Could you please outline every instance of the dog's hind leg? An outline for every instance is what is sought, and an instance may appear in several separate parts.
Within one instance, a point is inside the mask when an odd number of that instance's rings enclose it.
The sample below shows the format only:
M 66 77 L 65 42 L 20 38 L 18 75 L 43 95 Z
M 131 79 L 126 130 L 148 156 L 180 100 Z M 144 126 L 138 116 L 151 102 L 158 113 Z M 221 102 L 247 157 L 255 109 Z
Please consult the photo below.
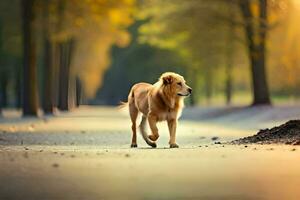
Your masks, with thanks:
M 137 147 L 137 143 L 136 126 L 136 121 L 138 114 L 139 111 L 138 110 L 133 102 L 129 103 L 129 108 L 130 116 L 132 123 L 132 137 L 131 148 L 133 148 Z

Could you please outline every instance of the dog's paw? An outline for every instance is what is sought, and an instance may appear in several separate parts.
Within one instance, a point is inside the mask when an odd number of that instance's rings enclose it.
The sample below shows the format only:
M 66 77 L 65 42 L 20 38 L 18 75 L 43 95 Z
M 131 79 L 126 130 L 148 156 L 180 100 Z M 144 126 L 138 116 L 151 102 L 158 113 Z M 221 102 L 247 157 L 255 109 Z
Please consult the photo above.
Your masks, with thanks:
M 157 144 L 153 142 L 154 143 L 152 143 L 149 145 L 153 148 L 156 148 L 157 146 Z
M 131 148 L 137 148 L 138 147 L 137 144 L 131 144 Z
M 179 148 L 179 147 L 175 142 L 174 144 L 170 144 L 170 148 Z

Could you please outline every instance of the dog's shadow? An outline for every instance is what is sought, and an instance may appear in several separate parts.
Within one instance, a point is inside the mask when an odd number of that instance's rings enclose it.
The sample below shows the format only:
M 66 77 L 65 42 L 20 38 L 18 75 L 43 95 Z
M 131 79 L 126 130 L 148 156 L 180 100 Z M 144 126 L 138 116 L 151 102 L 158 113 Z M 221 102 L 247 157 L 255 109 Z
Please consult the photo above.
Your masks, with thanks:
M 146 150 L 155 150 L 155 149 L 159 150 L 163 150 L 168 149 L 174 150 L 178 149 L 176 150 L 185 149 L 194 149 L 198 147 L 183 147 L 177 148 L 163 147 L 158 147 L 154 148 L 150 147 L 138 147 L 136 148 L 129 148 L 131 149 Z
M 158 147 L 154 148 L 150 147 L 138 147 L 134 149 L 148 150 L 153 149 L 153 150 L 158 149 L 171 149 L 168 147 Z

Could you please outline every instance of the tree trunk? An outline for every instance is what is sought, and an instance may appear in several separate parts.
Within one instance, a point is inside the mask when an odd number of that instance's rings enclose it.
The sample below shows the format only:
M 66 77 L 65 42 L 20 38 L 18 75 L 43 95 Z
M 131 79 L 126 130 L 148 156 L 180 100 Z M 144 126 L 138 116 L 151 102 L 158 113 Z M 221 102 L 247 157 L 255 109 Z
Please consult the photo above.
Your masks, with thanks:
M 15 105 L 17 109 L 21 109 L 22 107 L 22 75 L 20 67 L 22 66 L 17 66 L 16 69 L 15 87 L 15 92 L 16 100 Z
M 225 74 L 226 78 L 225 83 L 225 90 L 226 104 L 229 105 L 231 104 L 232 96 L 232 89 L 233 91 L 232 82 L 233 82 L 232 77 L 233 58 L 232 50 L 233 52 L 232 44 L 232 40 L 228 42 L 228 46 L 226 58 L 226 65 Z
M 73 40 L 70 40 L 60 45 L 60 60 L 59 87 L 59 97 L 58 108 L 65 111 L 70 109 L 69 99 L 70 79 L 70 64 L 73 46 Z
M 53 93 L 54 89 L 54 80 L 53 66 L 52 61 L 53 61 L 52 57 L 53 49 L 52 51 L 52 46 L 49 40 L 47 39 L 45 39 L 45 47 L 44 64 L 45 68 L 44 81 L 45 81 L 44 88 L 43 108 L 43 109 L 46 114 L 53 114 L 54 108 L 54 101 L 53 97 L 54 97 Z
M 0 107 L 4 108 L 7 107 L 8 102 L 7 97 L 7 93 L 8 79 L 7 74 L 5 74 L 1 77 L 0 84 Z
M 205 75 L 205 93 L 206 99 L 208 106 L 211 102 L 212 92 L 213 88 L 212 83 L 213 85 L 212 69 L 209 67 L 207 67 Z
M 59 77 L 59 93 L 58 108 L 61 110 L 69 110 L 68 98 L 69 86 L 69 71 L 68 67 L 69 67 L 66 62 L 67 51 L 66 47 L 66 43 L 63 43 L 59 45 L 60 47 L 60 58 Z
M 77 91 L 76 86 L 76 76 L 72 73 L 70 72 L 69 88 L 69 95 L 68 100 L 69 98 L 69 108 L 70 110 L 76 107 L 77 107 L 77 103 L 76 100 L 77 102 L 76 91 Z
M 58 43 L 59 42 L 53 42 L 52 51 L 52 61 L 53 77 L 53 104 L 54 108 L 58 107 L 59 91 L 60 78 L 59 74 L 60 70 L 60 47 Z
M 33 31 L 34 12 L 33 10 L 34 0 L 22 0 L 23 18 L 23 54 L 24 58 L 23 69 L 23 115 L 25 116 L 29 115 L 38 116 L 38 101 L 37 74 L 35 44 L 34 29 Z
M 69 110 L 69 88 L 70 74 L 68 62 L 68 41 L 59 41 L 58 44 L 58 59 L 59 64 L 58 75 L 58 104 L 57 106 L 59 109 L 64 111 Z M 64 20 L 64 14 L 66 3 L 65 1 L 59 1 L 58 4 L 58 12 L 59 22 L 57 27 L 58 31 L 62 31 L 62 23 Z
M 76 78 L 76 106 L 79 107 L 81 103 L 82 93 L 82 87 L 80 79 L 77 77 Z
M 267 81 L 266 68 L 265 64 L 266 56 L 266 48 L 265 48 L 267 28 L 267 0 L 259 0 L 260 15 L 257 23 L 254 23 L 255 17 L 251 11 L 250 7 L 251 1 L 240 0 L 240 7 L 245 23 L 245 32 L 248 44 L 248 53 L 251 66 L 252 81 L 253 97 L 253 104 L 251 105 L 271 104 L 270 96 Z M 256 35 L 258 42 L 254 40 Z
M 269 91 L 266 78 L 265 59 L 265 57 L 264 46 L 263 49 L 252 50 L 252 52 L 250 58 L 251 60 L 252 84 L 254 95 L 253 105 L 267 104 L 271 104 L 270 98 L 269 95 Z
M 226 105 L 230 105 L 232 100 L 233 84 L 233 78 L 232 74 L 233 62 L 234 42 L 235 33 L 234 28 L 234 24 L 231 22 L 230 21 L 228 25 L 228 29 L 227 44 L 226 51 L 225 56 L 226 54 L 225 73 L 225 77 L 226 75 L 225 82 L 225 91 Z M 228 10 L 230 18 L 234 18 L 234 13 L 231 8 Z
M 226 101 L 226 105 L 230 105 L 232 100 L 232 74 L 230 65 L 227 65 L 226 72 L 226 77 L 225 88 L 226 86 L 225 91 Z
M 43 105 L 43 109 L 45 114 L 53 114 L 54 108 L 54 94 L 53 96 L 54 90 L 54 75 L 53 66 L 54 68 L 53 61 L 53 53 L 54 53 L 53 49 L 53 45 L 50 40 L 49 32 L 50 24 L 48 23 L 48 19 L 49 15 L 48 14 L 49 4 L 48 0 L 44 0 L 43 5 L 43 31 L 44 51 L 44 68 L 45 66 L 44 75 L 44 86 Z
M 1 62 L 2 58 L 2 54 L 3 54 L 2 50 L 3 44 L 2 37 L 3 39 L 2 32 L 2 23 L 0 20 L 0 65 L 4 64 Z M 2 115 L 3 101 L 2 99 L 4 98 L 1 96 L 3 96 L 2 92 L 3 93 L 1 86 L 0 88 L 0 116 Z M 0 81 L 2 81 L 2 77 L 1 76 L 3 73 L 4 72 L 0 69 Z
M 2 72 L 4 74 L 0 74 L 2 75 L 0 78 L 0 116 L 1 116 L 3 108 L 7 107 L 7 89 L 8 81 L 7 74 Z

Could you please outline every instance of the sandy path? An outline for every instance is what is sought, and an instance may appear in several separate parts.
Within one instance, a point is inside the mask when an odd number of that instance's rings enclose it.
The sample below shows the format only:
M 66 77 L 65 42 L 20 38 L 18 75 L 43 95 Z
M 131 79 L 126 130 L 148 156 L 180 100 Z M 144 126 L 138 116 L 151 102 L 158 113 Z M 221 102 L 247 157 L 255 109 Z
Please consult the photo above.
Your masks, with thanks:
M 165 125 L 160 125 L 161 137 L 157 149 L 149 149 L 139 137 L 139 149 L 129 149 L 130 134 L 127 117 L 110 108 L 84 108 L 69 114 L 63 114 L 58 117 L 41 120 L 28 119 L 24 120 L 13 119 L 1 121 L 0 128 L 0 199 L 165 199 L 300 199 L 300 150 L 292 146 L 248 146 L 214 145 L 210 137 L 217 136 L 222 140 L 228 140 L 253 133 L 252 129 L 246 130 L 206 122 L 200 123 L 194 120 L 185 120 L 180 123 L 178 134 L 178 143 L 182 145 L 180 149 L 167 149 L 167 130 Z

